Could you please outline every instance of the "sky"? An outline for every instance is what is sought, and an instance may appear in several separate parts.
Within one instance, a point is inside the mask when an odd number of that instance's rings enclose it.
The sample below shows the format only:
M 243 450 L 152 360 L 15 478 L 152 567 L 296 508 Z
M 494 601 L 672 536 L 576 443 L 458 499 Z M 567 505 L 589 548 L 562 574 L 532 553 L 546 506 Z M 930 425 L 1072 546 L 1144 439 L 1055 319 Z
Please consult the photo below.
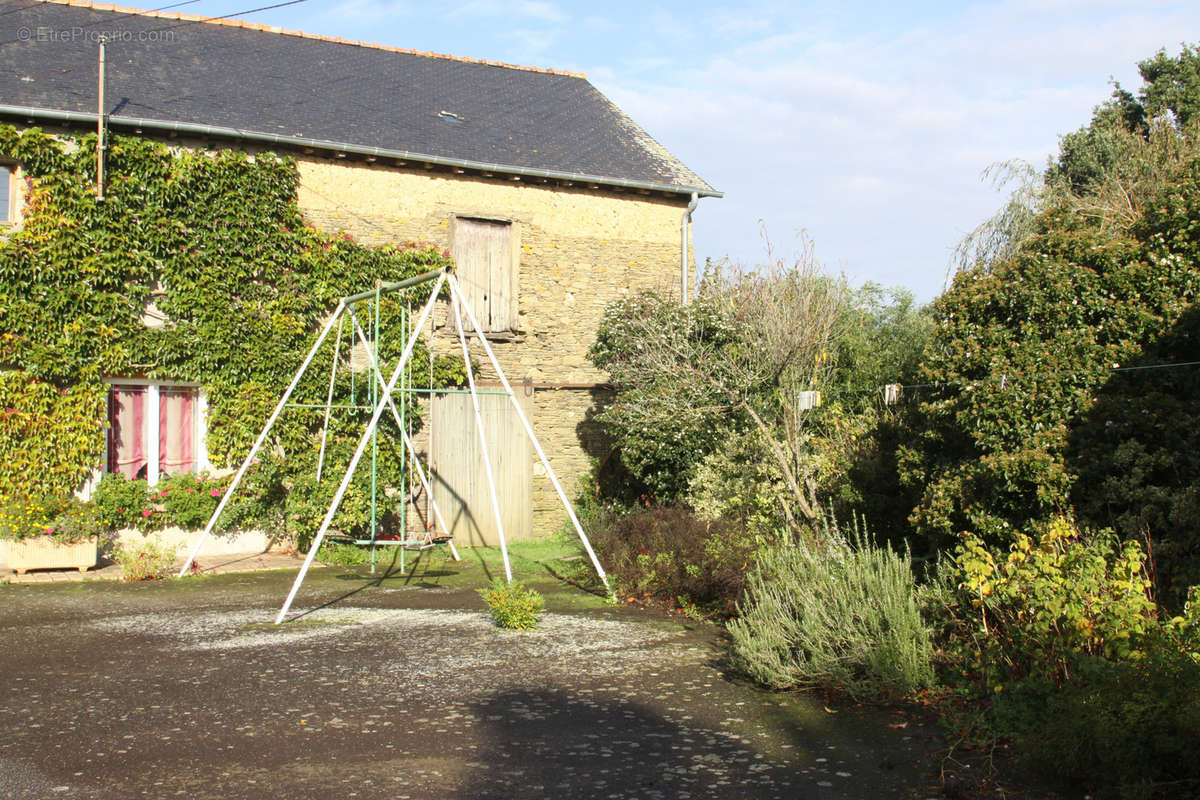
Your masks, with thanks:
M 749 268 L 772 257 L 788 261 L 798 258 L 807 237 L 824 267 L 857 285 L 867 281 L 908 288 L 923 302 L 942 292 L 954 246 L 1001 205 L 1005 196 L 982 177 L 987 166 L 1016 157 L 1040 167 L 1057 151 L 1058 137 L 1087 123 L 1094 106 L 1108 98 L 1113 78 L 1130 90 L 1141 85 L 1135 64 L 1162 49 L 1178 54 L 1181 43 L 1200 41 L 1200 3 L 1108 0 L 1000 0 L 996 2 L 638 2 L 574 3 L 551 0 L 474 0 L 431 3 L 406 0 L 306 0 L 286 8 L 243 14 L 273 0 L 196 0 L 176 9 L 189 14 L 226 15 L 313 33 L 422 50 L 579 72 L 725 197 L 702 200 L 693 217 L 697 261 L 724 259 Z

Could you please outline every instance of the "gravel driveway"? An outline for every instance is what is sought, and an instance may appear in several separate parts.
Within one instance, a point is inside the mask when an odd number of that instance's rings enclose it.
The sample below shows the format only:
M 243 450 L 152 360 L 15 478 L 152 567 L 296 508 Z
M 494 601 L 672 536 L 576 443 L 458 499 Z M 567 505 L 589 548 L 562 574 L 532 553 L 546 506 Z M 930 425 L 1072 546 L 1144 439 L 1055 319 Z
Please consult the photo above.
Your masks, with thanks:
M 717 627 L 672 621 L 657 612 L 628 608 L 551 609 L 536 632 L 516 633 L 495 629 L 474 592 L 460 588 L 405 587 L 331 569 L 310 573 L 289 624 L 269 625 L 295 572 L 255 573 L 138 585 L 84 584 L 0 586 L 0 689 L 0 798 L 98 798 L 158 797 L 227 798 L 896 798 L 930 796 L 938 732 L 888 711 L 844 706 L 830 709 L 816 696 L 765 694 L 727 673 Z

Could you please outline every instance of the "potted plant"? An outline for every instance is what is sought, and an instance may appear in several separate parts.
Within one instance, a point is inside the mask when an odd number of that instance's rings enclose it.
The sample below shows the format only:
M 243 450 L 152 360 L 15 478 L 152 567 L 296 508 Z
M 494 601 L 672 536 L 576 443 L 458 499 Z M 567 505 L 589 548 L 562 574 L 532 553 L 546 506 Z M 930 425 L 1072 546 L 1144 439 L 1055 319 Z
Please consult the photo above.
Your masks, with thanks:
M 14 498 L 0 508 L 0 539 L 6 540 L 8 553 L 8 566 L 19 575 L 30 569 L 76 568 L 82 573 L 96 564 L 100 522 L 94 507 L 72 498 Z

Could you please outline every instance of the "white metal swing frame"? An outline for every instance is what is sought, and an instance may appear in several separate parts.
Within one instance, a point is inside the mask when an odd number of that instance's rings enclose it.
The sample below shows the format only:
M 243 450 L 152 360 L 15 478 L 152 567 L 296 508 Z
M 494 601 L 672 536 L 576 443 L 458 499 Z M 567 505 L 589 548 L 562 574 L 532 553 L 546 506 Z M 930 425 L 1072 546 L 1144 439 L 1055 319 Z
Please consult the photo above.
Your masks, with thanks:
M 611 595 L 612 587 L 570 502 L 475 315 L 464 297 L 452 268 L 432 271 L 400 283 L 386 285 L 386 291 L 402 290 L 434 280 L 434 285 L 401 355 L 388 380 L 384 380 L 374 349 L 351 312 L 351 319 L 360 342 L 368 353 L 371 373 L 382 389 L 369 422 L 365 425 L 357 447 L 346 469 L 291 589 L 275 620 L 276 625 L 284 620 L 338 510 L 359 463 L 386 407 L 390 408 L 400 430 L 405 449 L 413 461 L 424 491 L 428 493 L 436 520 L 448 535 L 450 531 L 436 503 L 428 477 L 421 468 L 414 444 L 403 426 L 392 398 L 393 391 L 431 315 L 443 285 L 448 285 L 469 387 L 507 581 L 511 584 L 512 574 L 497 492 L 490 461 L 463 319 L 465 315 L 498 377 L 597 574 Z M 322 330 L 265 424 L 179 573 L 180 577 L 186 575 L 203 543 L 210 534 L 310 364 L 336 323 L 340 327 L 345 315 L 354 303 L 378 293 L 378 289 L 342 299 Z M 450 546 L 457 560 L 458 556 L 451 540 Z

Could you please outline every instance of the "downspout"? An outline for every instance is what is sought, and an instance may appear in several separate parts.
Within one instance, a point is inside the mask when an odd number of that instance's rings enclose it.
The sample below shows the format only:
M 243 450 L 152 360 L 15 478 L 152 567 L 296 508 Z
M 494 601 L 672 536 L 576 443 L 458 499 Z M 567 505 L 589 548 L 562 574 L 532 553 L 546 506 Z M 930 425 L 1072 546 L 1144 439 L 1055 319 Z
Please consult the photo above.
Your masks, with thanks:
M 689 283 L 688 279 L 689 267 L 689 236 L 692 214 L 698 205 L 699 199 L 698 193 L 692 191 L 690 201 L 682 215 L 681 222 L 681 304 L 686 305 L 689 300 Z
M 96 202 L 101 202 L 105 201 L 104 190 L 105 177 L 104 173 L 106 142 L 105 84 L 106 60 L 106 47 L 107 39 L 106 35 L 100 35 L 98 43 L 98 93 L 97 126 L 96 175 Z

